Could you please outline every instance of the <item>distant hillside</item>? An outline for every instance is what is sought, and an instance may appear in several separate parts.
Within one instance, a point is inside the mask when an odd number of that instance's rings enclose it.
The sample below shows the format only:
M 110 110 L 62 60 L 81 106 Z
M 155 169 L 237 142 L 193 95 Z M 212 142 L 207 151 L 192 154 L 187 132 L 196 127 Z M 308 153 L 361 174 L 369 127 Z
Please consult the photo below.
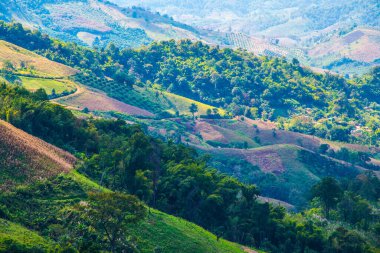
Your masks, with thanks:
M 204 0 L 189 1 L 175 0 L 111 0 L 121 6 L 141 6 L 173 16 L 177 20 L 193 25 L 209 28 L 220 29 L 226 31 L 244 32 L 248 34 L 259 33 L 266 35 L 273 34 L 283 36 L 305 35 L 315 30 L 321 30 L 334 25 L 338 27 L 348 25 L 354 23 L 361 25 L 380 26 L 377 18 L 379 14 L 379 7 L 376 1 L 351 0 L 343 2 L 319 1 L 312 1 L 298 0 L 290 2 L 285 0 L 268 2 L 263 0 L 259 1 L 248 0 L 228 1 Z M 285 27 L 290 28 L 290 30 L 284 29 Z
M 22 1 L 10 0 L 8 4 L 0 3 L 0 11 L 3 15 L 0 18 L 7 21 L 13 19 L 27 26 L 39 29 L 52 36 L 69 41 L 73 41 L 85 45 L 101 47 L 106 46 L 110 41 L 122 47 L 135 47 L 147 44 L 154 40 L 161 40 L 187 38 L 194 39 L 200 39 L 197 30 L 187 25 L 175 21 L 168 17 L 153 13 L 140 8 L 121 8 L 107 1 L 97 0 L 58 0 L 34 1 L 30 0 Z
M 157 121 L 147 119 L 143 122 L 148 125 L 151 134 L 175 140 L 180 136 L 183 143 L 193 146 L 203 154 L 210 154 L 210 165 L 225 173 L 233 176 L 244 182 L 256 184 L 264 196 L 282 200 L 299 207 L 303 206 L 308 202 L 305 192 L 309 192 L 312 186 L 323 178 L 329 176 L 342 180 L 351 180 L 367 170 L 361 166 L 371 168 L 371 162 L 361 164 L 359 160 L 346 162 L 344 157 L 333 157 L 333 153 L 340 153 L 342 148 L 355 152 L 361 152 L 374 155 L 380 153 L 380 148 L 328 141 L 314 136 L 283 130 L 279 130 L 273 122 L 265 122 L 246 118 L 242 119 L 201 119 L 194 122 L 176 119 L 172 119 Z M 329 146 L 329 154 L 320 154 L 320 148 L 322 144 Z M 374 167 L 374 174 L 380 176 L 378 168 Z M 377 164 L 378 160 L 373 159 L 373 163 Z
M 302 0 L 290 1 L 255 1 L 251 0 L 223 1 L 208 0 L 186 1 L 178 0 L 174 1 L 166 0 L 111 0 L 121 6 L 140 6 L 172 16 L 176 20 L 199 28 L 222 32 L 226 34 L 228 43 L 232 46 L 244 48 L 255 53 L 270 55 L 279 55 L 298 58 L 304 64 L 319 67 L 325 67 L 334 62 L 343 59 L 348 51 L 354 50 L 363 54 L 375 52 L 368 47 L 362 47 L 363 41 L 358 45 L 342 44 L 338 47 L 336 40 L 344 40 L 345 34 L 352 32 L 357 27 L 368 27 L 378 32 L 380 28 L 380 6 L 376 0 L 367 1 L 361 0 L 338 1 L 334 2 L 328 1 L 308 1 Z M 355 64 L 344 64 L 344 67 L 332 65 L 328 68 L 340 73 L 363 73 L 368 71 L 370 66 L 367 60 L 360 60 Z M 315 47 L 329 47 L 333 50 L 333 57 L 325 57 L 323 62 L 319 61 L 320 55 L 314 55 Z M 379 40 L 372 36 L 375 44 L 379 45 Z M 330 47 L 331 44 L 339 48 Z M 355 56 L 351 60 L 357 60 Z
M 2 170 L 0 173 L 0 188 L 4 190 L 16 185 L 53 177 L 63 172 L 68 172 L 73 169 L 76 159 L 74 156 L 45 142 L 22 131 L 5 122 L 0 120 L 0 158 L 0 166 Z

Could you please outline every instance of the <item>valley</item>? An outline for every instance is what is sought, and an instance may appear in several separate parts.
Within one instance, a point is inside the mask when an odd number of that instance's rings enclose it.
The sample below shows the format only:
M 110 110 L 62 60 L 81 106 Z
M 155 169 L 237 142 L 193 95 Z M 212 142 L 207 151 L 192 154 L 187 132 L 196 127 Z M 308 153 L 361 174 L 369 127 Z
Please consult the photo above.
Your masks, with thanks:
M 11 1 L 8 6 L 0 3 L 1 18 L 12 18 L 25 24 L 0 22 L 0 252 L 255 252 L 291 252 L 352 253 L 377 253 L 379 248 L 380 146 L 380 68 L 376 66 L 378 46 L 376 24 L 367 22 L 359 7 L 356 20 L 374 27 L 356 27 L 340 34 L 348 18 L 342 14 L 339 23 L 333 16 L 321 23 L 312 16 L 307 17 L 291 8 L 287 9 L 292 19 L 279 15 L 275 23 L 262 22 L 260 27 L 250 27 L 251 31 L 241 31 L 248 23 L 240 23 L 241 27 L 226 28 L 218 15 L 226 14 L 227 20 L 238 20 L 236 13 L 251 15 L 243 8 L 225 13 L 225 9 L 239 4 L 220 4 L 212 17 L 216 23 L 204 18 L 202 23 L 186 23 L 178 17 L 187 13 L 178 11 L 174 17 L 154 12 L 165 2 L 141 1 L 144 8 L 128 6 L 120 7 L 110 2 L 93 0 L 31 1 Z M 285 35 L 276 42 L 255 35 L 275 33 L 302 20 L 305 27 L 294 32 L 309 52 L 291 46 L 290 35 Z M 326 41 L 311 42 L 331 27 L 338 27 Z M 196 1 L 185 5 L 195 9 L 205 5 L 205 1 Z M 315 65 L 327 69 L 318 72 L 303 64 Z M 350 75 L 346 77 L 333 73 L 337 70 Z M 288 6 L 283 3 L 272 14 Z M 330 6 L 336 13 L 341 5 Z M 176 8 L 185 8 L 178 1 Z M 253 5 L 248 0 L 243 5 Z

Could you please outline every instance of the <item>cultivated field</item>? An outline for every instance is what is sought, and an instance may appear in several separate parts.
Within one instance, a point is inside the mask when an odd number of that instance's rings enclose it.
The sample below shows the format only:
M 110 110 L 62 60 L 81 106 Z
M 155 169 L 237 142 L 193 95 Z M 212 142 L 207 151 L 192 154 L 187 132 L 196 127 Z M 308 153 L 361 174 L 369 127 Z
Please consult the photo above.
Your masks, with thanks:
M 81 86 L 78 91 L 74 94 L 64 97 L 53 100 L 55 102 L 76 110 L 83 110 L 85 107 L 91 111 L 101 111 L 103 112 L 114 111 L 130 115 L 138 116 L 153 117 L 154 114 L 146 110 L 124 103 L 109 97 L 101 91 L 93 89 L 88 88 Z
M 380 31 L 375 29 L 360 28 L 342 37 L 338 37 L 332 39 L 326 43 L 319 44 L 316 47 L 309 51 L 309 56 L 319 58 L 330 55 L 338 55 L 338 56 L 351 58 L 351 59 L 363 62 L 371 62 L 379 58 L 380 58 Z
M 14 127 L 8 123 L 0 120 L 0 156 L 5 158 L 0 162 L 0 166 L 2 169 L 0 172 L 0 189 L 4 190 L 18 183 L 27 183 L 57 175 L 63 172 L 68 172 L 73 169 L 76 159 L 75 157 L 68 153 L 35 137 L 32 136 L 21 130 Z
M 274 145 L 279 144 L 288 144 L 295 145 L 317 152 L 321 144 L 328 143 L 332 149 L 337 150 L 343 147 L 353 150 L 374 153 L 380 153 L 380 148 L 364 146 L 363 145 L 343 143 L 336 142 L 323 139 L 314 136 L 282 130 L 278 130 L 276 126 L 273 122 L 266 122 L 259 120 L 253 120 L 245 117 L 243 122 L 239 117 L 234 119 L 220 119 L 216 120 L 208 119 L 203 119 L 198 121 L 194 131 L 198 132 L 207 140 L 216 140 L 224 143 L 233 142 L 237 142 L 242 138 L 246 138 L 257 141 L 260 146 Z M 231 131 L 235 133 L 235 137 L 231 135 Z

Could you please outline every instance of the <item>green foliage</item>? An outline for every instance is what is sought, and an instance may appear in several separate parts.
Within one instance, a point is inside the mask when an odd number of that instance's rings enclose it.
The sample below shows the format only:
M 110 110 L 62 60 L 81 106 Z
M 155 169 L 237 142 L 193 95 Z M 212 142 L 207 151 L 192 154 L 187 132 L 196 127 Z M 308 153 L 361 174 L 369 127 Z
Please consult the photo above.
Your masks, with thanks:
M 330 249 L 334 252 L 341 253 L 364 253 L 371 252 L 369 248 L 369 247 L 361 236 L 356 233 L 352 231 L 348 231 L 348 230 L 341 227 L 340 227 L 336 229 L 336 230 L 329 238 Z
M 192 103 L 189 108 L 190 113 L 193 115 L 193 119 L 195 114 L 197 111 L 198 113 L 198 106 L 196 104 Z
M 136 247 L 130 241 L 126 240 L 127 236 L 127 232 L 130 226 L 134 226 L 146 217 L 146 208 L 139 201 L 136 197 L 119 193 L 105 192 L 95 193 L 97 192 L 90 192 L 87 203 L 83 201 L 71 208 L 64 210 L 65 216 L 64 220 L 68 221 L 67 232 L 73 238 L 70 240 L 80 240 L 85 241 L 91 239 L 87 237 L 80 239 L 88 230 L 93 234 L 93 240 L 97 240 L 97 247 L 101 250 L 107 249 L 111 252 L 136 252 Z M 81 244 L 77 248 L 82 249 Z
M 91 130 L 91 128 L 86 121 L 76 119 L 71 112 L 58 105 L 46 102 L 47 97 L 43 90 L 38 90 L 32 94 L 23 88 L 15 87 L 13 88 L 4 84 L 0 84 L 0 118 L 29 133 L 56 145 L 67 149 L 73 151 L 77 150 L 90 152 L 98 148 L 95 141 L 96 136 Z
M 47 252 L 48 250 L 52 250 L 55 246 L 53 242 L 49 240 L 45 239 L 36 233 L 21 226 L 11 222 L 1 219 L 0 220 L 0 252 L 3 253 L 11 252 L 20 253 L 28 253 Z
M 330 178 L 328 177 L 323 179 L 317 184 L 312 188 L 312 197 L 316 197 L 319 198 L 322 203 L 323 209 L 324 207 L 326 217 L 329 218 L 329 214 L 331 209 L 335 207 L 340 200 L 342 193 L 342 191 L 338 184 L 338 183 L 334 178 Z
M 204 158 L 197 155 L 194 149 L 170 142 L 166 143 L 146 135 L 140 126 L 128 126 L 121 120 L 112 121 L 91 119 L 87 121 L 75 118 L 71 112 L 59 106 L 48 103 L 44 92 L 31 93 L 21 88 L 11 88 L 3 84 L 0 88 L 0 117 L 20 128 L 58 146 L 77 153 L 84 160 L 79 166 L 80 171 L 104 187 L 137 196 L 147 204 L 195 223 L 217 234 L 216 240 L 222 237 L 241 243 L 261 247 L 274 252 L 321 252 L 331 246 L 333 250 L 344 252 L 351 247 L 358 250 L 366 250 L 366 243 L 354 233 L 339 230 L 329 238 L 322 225 L 302 218 L 288 218 L 284 209 L 256 201 L 258 191 L 255 186 L 242 183 L 231 177 L 226 176 L 207 166 Z M 0 23 L 0 33 L 3 37 L 53 59 L 85 70 L 82 81 L 90 83 L 95 80 L 94 85 L 110 93 L 115 92 L 113 96 L 128 94 L 132 83 L 157 83 L 169 91 L 225 108 L 236 115 L 249 114 L 267 119 L 275 119 L 281 114 L 287 116 L 308 111 L 321 112 L 316 117 L 341 117 L 343 122 L 333 125 L 327 121 L 320 128 L 316 127 L 317 118 L 305 117 L 289 121 L 288 126 L 294 131 L 315 133 L 344 141 L 353 140 L 347 120 L 358 122 L 358 114 L 365 104 L 357 99 L 374 99 L 363 94 L 357 96 L 357 85 L 332 75 L 319 75 L 278 58 L 259 58 L 241 51 L 215 48 L 188 41 L 155 43 L 141 50 L 120 50 L 111 45 L 102 51 L 96 51 L 52 40 L 38 33 L 25 30 L 19 25 Z M 122 211 L 125 203 L 137 203 L 132 196 L 125 199 L 125 195 L 101 194 L 89 198 L 87 192 L 93 183 L 77 175 L 59 177 L 47 182 L 37 182 L 31 186 L 21 187 L 12 192 L 0 193 L 0 216 L 34 229 L 64 245 L 71 243 L 84 252 L 91 252 L 106 248 L 115 252 L 121 247 L 135 248 L 131 246 L 140 239 L 125 233 Z M 362 229 L 372 229 L 373 224 L 362 217 L 371 211 L 371 204 L 359 197 L 345 194 L 341 200 L 340 187 L 333 179 L 325 179 L 313 189 L 314 196 L 319 198 L 328 218 L 331 209 L 338 207 L 338 217 Z M 300 150 L 298 158 L 315 167 L 314 171 L 317 176 L 335 172 L 339 177 L 351 179 L 359 174 L 358 169 L 354 167 L 340 166 L 323 156 Z M 364 175 L 369 182 L 357 181 L 347 184 L 347 189 L 358 189 L 362 197 L 372 201 L 378 199 L 378 183 L 369 175 Z M 334 154 L 342 159 L 362 163 L 368 161 L 368 156 L 360 153 L 352 154 L 344 149 Z M 72 208 L 80 221 L 67 231 L 67 225 L 59 214 Z M 146 233 L 154 238 L 161 238 L 154 233 L 170 229 L 165 224 L 155 228 L 143 221 L 141 225 Z M 158 252 L 166 244 L 167 240 L 155 249 L 153 241 L 146 244 Z M 346 206 L 357 206 L 358 212 L 347 212 Z M 376 126 L 376 121 L 364 119 L 364 123 Z M 104 236 L 110 229 L 114 231 L 114 236 Z M 168 251 L 176 252 L 177 247 L 170 245 Z M 114 217 L 121 217 L 121 223 L 115 224 Z M 236 248 L 225 247 L 226 251 L 235 252 Z M 119 244 L 123 237 L 129 245 Z M 210 247 L 204 246 L 199 248 L 211 252 Z M 118 207 L 108 213 L 111 205 Z M 272 137 L 276 137 L 278 132 L 272 131 Z M 104 81 L 110 76 L 114 81 Z M 181 226 L 181 231 L 188 231 Z M 171 227 L 169 234 L 174 234 Z M 154 214 L 155 219 L 161 215 Z

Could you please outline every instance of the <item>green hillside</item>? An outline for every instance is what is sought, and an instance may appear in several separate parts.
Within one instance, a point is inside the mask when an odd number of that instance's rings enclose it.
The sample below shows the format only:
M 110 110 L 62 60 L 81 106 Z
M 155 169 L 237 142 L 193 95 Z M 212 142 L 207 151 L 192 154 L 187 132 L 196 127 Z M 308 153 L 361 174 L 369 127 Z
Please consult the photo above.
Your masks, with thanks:
M 8 21 L 13 19 L 29 26 L 38 26 L 52 36 L 68 41 L 90 46 L 103 47 L 111 42 L 121 47 L 136 47 L 147 44 L 155 40 L 179 39 L 184 38 L 199 39 L 200 37 L 197 30 L 187 25 L 175 21 L 167 16 L 162 16 L 158 13 L 151 12 L 145 9 L 133 7 L 129 8 L 122 8 L 107 1 L 102 1 L 96 0 L 91 2 L 80 0 L 58 1 L 39 1 L 29 0 L 23 1 L 9 0 L 6 5 L 2 2 L 0 5 L 1 14 L 0 19 Z
M 46 226 L 42 220 L 47 219 L 54 219 L 61 209 L 71 205 L 79 201 L 85 201 L 87 191 L 108 190 L 101 187 L 74 171 L 67 175 L 63 175 L 45 182 L 39 183 L 35 186 L 32 184 L 22 191 L 20 190 L 12 195 L 0 196 L 2 204 L 12 201 L 14 205 L 9 207 L 10 217 L 18 222 L 35 228 L 43 231 L 53 229 L 54 225 L 44 228 Z M 216 236 L 197 226 L 187 221 L 152 209 L 146 220 L 134 228 L 129 232 L 138 239 L 138 247 L 141 252 L 151 252 L 158 249 L 162 252 L 220 252 L 232 253 L 243 252 L 242 247 L 236 244 L 223 240 L 217 241 Z M 28 231 L 20 226 L 4 220 L 0 220 L 5 226 L 0 228 L 0 250 L 10 249 L 8 244 L 10 239 L 23 247 L 44 251 L 56 244 L 42 237 L 36 233 Z M 25 201 L 19 198 L 28 190 L 35 192 L 37 186 L 39 188 L 50 187 L 54 192 L 48 193 L 44 190 L 38 194 L 33 193 L 30 200 Z M 17 210 L 18 214 L 16 219 L 13 211 Z M 27 208 L 31 204 L 36 208 Z M 28 211 L 21 212 L 23 209 Z M 4 211 L 4 207 L 0 210 Z
M 54 249 L 55 243 L 42 237 L 37 233 L 33 231 L 27 229 L 17 224 L 8 221 L 0 218 L 0 252 L 40 252 L 47 252 Z

